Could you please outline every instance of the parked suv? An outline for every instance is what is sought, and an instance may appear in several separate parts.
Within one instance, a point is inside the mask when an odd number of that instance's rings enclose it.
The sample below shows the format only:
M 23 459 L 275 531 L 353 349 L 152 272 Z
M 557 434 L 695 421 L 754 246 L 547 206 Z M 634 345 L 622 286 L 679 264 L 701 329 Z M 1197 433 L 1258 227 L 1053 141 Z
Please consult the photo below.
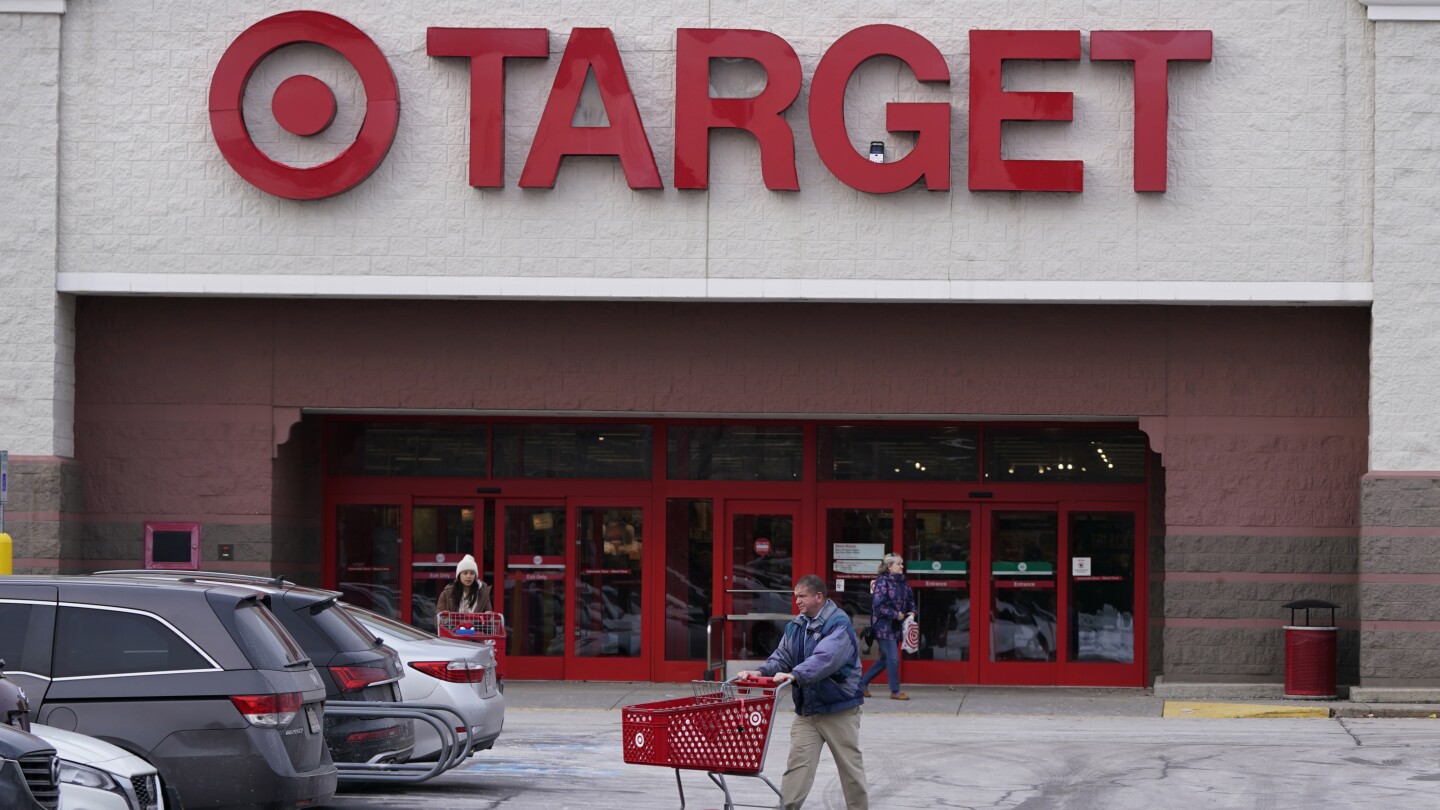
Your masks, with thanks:
M 272 579 L 228 573 L 144 570 L 136 571 L 104 571 L 92 576 L 96 579 L 128 580 L 138 582 L 187 582 L 243 588 L 266 597 L 271 610 L 313 662 L 326 686 L 326 700 L 396 702 L 402 700 L 398 683 L 404 672 L 398 655 L 337 606 L 338 592 L 304 587 L 278 578 Z M 324 733 L 335 763 L 378 763 L 405 762 L 410 758 L 415 742 L 413 721 L 385 718 L 338 717 L 324 719 Z
M 7 677 L 25 689 L 36 722 L 102 739 L 149 760 L 159 771 L 167 789 L 166 805 L 186 808 L 291 807 L 323 803 L 333 795 L 338 777 L 320 728 L 325 686 L 303 652 L 264 606 L 264 596 L 251 589 L 87 577 L 34 576 L 0 578 L 0 657 L 8 662 Z

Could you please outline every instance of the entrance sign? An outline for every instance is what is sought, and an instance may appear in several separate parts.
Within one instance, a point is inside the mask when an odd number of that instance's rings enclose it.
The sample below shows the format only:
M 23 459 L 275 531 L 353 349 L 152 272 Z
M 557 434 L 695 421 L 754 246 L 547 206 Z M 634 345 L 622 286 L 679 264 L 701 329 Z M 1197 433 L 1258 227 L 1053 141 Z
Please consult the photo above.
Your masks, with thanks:
M 836 543 L 832 545 L 834 559 L 864 559 L 878 562 L 886 553 L 884 544 L 878 543 Z
M 364 180 L 385 158 L 398 126 L 399 94 L 389 62 L 368 36 L 341 18 L 318 12 L 298 11 L 267 18 L 243 32 L 225 52 L 211 82 L 210 116 L 217 145 L 236 172 L 263 191 L 294 199 L 313 199 L 341 193 Z M 676 31 L 674 185 L 681 189 L 708 189 L 710 131 L 737 128 L 752 133 L 760 147 L 762 177 L 768 190 L 799 191 L 793 130 L 783 114 L 797 99 L 804 76 L 795 50 L 777 34 L 757 30 L 684 28 Z M 868 193 L 895 193 L 922 182 L 929 191 L 950 190 L 951 103 L 892 102 L 886 105 L 887 130 L 916 133 L 914 149 L 896 162 L 873 161 L 853 148 L 845 123 L 845 87 L 862 63 L 886 55 L 905 63 L 921 83 L 950 83 L 950 68 L 940 50 L 921 34 L 896 25 L 868 25 L 843 34 L 824 53 L 815 69 L 808 101 L 810 131 L 820 160 L 843 184 Z M 614 34 L 608 28 L 575 28 L 570 34 L 519 181 L 521 188 L 552 188 L 566 155 L 616 156 L 631 189 L 657 189 L 663 185 Z M 272 51 L 300 41 L 327 45 L 350 61 L 362 79 L 366 97 L 365 119 L 355 142 L 334 160 L 309 169 L 276 163 L 257 149 L 246 128 L 240 104 L 251 73 Z M 970 191 L 1083 191 L 1083 161 L 1005 160 L 1000 137 L 1004 121 L 1072 121 L 1073 95 L 1067 92 L 1006 92 L 1000 83 L 1004 61 L 1081 59 L 1081 31 L 970 31 L 968 173 Z M 510 58 L 548 58 L 548 30 L 540 28 L 429 28 L 427 54 L 470 59 L 469 182 L 474 187 L 503 187 L 505 64 Z M 1134 187 L 1137 192 L 1166 190 L 1169 63 L 1212 59 L 1213 33 L 1196 31 L 1096 31 L 1091 34 L 1091 61 L 1132 61 L 1134 77 Z M 328 127 L 334 92 L 317 79 L 284 83 L 271 106 L 282 127 L 303 137 Z M 765 88 L 750 98 L 712 98 L 709 91 L 710 63 L 723 58 L 757 61 L 766 74 Z M 608 122 L 607 126 L 574 126 L 573 119 L 587 76 L 593 73 Z
M 881 559 L 877 558 L 871 559 L 837 559 L 833 563 L 833 570 L 838 573 L 874 578 Z

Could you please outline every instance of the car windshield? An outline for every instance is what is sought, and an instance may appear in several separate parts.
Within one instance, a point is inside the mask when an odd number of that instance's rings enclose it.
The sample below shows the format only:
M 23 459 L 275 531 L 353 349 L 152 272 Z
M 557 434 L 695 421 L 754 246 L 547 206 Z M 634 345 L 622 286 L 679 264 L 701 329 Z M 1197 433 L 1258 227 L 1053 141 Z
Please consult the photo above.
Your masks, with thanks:
M 256 601 L 248 600 L 238 605 L 235 614 L 235 621 L 251 663 L 256 669 L 281 669 L 307 663 L 308 659 L 298 644 L 273 615 Z
M 363 624 L 374 628 L 380 632 L 390 634 L 403 639 L 418 641 L 432 640 L 436 637 L 411 626 L 382 615 L 348 604 L 341 603 L 344 611 Z

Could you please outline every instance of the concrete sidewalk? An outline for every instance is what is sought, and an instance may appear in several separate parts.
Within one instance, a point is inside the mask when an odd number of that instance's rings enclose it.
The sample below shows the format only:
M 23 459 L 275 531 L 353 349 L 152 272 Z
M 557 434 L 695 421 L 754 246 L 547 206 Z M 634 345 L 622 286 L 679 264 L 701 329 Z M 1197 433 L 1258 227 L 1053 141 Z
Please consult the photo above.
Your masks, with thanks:
M 911 701 L 891 701 L 882 686 L 865 704 L 866 714 L 878 716 L 890 715 L 1069 717 L 1163 717 L 1169 703 L 1172 717 L 1236 718 L 1257 716 L 1256 707 L 1273 707 L 1264 717 L 1303 717 L 1320 708 L 1329 717 L 1431 718 L 1440 713 L 1440 704 L 1399 704 L 1253 698 L 1216 694 L 1212 700 L 1197 696 L 1158 697 L 1147 689 L 1048 687 L 905 686 Z M 614 710 L 624 706 L 691 695 L 691 685 L 617 682 L 516 681 L 507 686 L 506 697 L 509 708 L 545 710 L 580 709 Z

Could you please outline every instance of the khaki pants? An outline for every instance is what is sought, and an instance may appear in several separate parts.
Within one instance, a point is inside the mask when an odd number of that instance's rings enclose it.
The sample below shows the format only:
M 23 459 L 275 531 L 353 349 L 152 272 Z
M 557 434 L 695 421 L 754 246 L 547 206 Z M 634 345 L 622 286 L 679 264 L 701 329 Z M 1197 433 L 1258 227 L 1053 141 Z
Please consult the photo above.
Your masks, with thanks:
M 868 794 L 862 756 L 859 746 L 860 706 L 834 713 L 805 716 L 797 715 L 792 726 L 790 751 L 781 786 L 784 810 L 800 810 L 812 788 L 821 755 L 821 744 L 828 746 L 837 767 L 848 810 L 869 810 Z

